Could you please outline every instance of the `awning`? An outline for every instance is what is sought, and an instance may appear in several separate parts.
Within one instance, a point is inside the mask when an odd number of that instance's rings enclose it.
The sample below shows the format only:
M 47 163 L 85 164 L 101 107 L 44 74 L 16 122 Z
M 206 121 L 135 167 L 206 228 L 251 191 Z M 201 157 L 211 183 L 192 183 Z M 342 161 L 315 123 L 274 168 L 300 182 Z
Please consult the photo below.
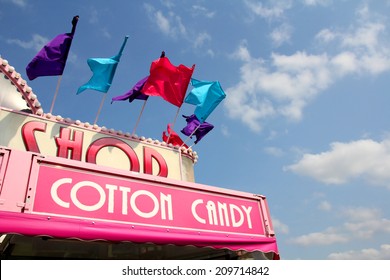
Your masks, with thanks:
M 90 220 L 31 214 L 0 211 L 0 232 L 10 234 L 20 234 L 30 236 L 47 236 L 55 238 L 71 238 L 86 241 L 95 241 L 100 240 L 112 242 L 125 242 L 164 244 L 183 245 L 192 245 L 198 247 L 208 247 L 216 249 L 227 249 L 235 251 L 244 250 L 249 252 L 256 251 L 260 251 L 265 253 L 272 252 L 279 258 L 276 240 L 274 237 L 267 237 L 249 236 L 234 234 L 225 234 L 209 232 L 193 232 L 186 230 L 157 228 L 155 227 L 137 226 L 125 224 Z

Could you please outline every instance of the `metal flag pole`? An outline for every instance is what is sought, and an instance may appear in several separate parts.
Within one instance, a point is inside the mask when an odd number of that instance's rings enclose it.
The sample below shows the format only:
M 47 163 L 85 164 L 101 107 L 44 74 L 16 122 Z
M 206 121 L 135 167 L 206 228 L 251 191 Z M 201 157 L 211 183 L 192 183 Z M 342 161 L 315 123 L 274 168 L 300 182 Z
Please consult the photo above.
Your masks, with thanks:
M 184 146 L 187 141 L 194 135 L 196 131 L 200 128 L 201 124 L 199 124 L 193 132 L 184 140 L 182 146 L 181 144 L 180 148 Z
M 107 93 L 105 93 L 100 104 L 100 106 L 97 113 L 94 123 L 94 125 L 97 124 L 97 121 L 103 106 L 105 100 L 107 95 Z
M 180 172 L 180 179 L 183 180 L 183 169 L 182 154 L 180 147 L 178 150 L 179 156 Z
M 109 81 L 109 83 L 108 88 L 105 92 L 104 96 L 103 97 L 98 111 L 94 122 L 94 125 L 96 125 L 97 121 L 103 106 L 105 100 L 107 96 L 108 89 L 110 88 L 111 85 L 109 84 L 111 83 L 116 70 L 116 66 L 111 71 L 110 75 L 112 75 L 111 77 L 111 81 Z M 125 46 L 129 37 L 129 36 L 126 35 L 120 49 L 119 53 L 111 59 L 117 60 L 116 61 L 116 65 L 119 63 L 120 57 L 121 57 Z
M 174 120 L 172 125 L 171 130 L 172 131 L 174 130 L 174 126 L 176 122 L 179 112 L 181 107 L 178 107 Z M 167 139 L 167 143 L 169 143 L 169 139 L 170 139 L 171 134 L 170 132 Z
M 142 107 L 139 115 L 135 126 L 133 130 L 132 135 L 135 135 L 136 130 L 140 121 L 141 116 L 143 113 L 144 109 L 146 105 L 146 103 L 148 99 L 147 98 L 144 102 L 144 103 Z
M 72 22 L 72 28 L 71 33 L 72 39 L 70 42 L 69 48 L 67 50 L 65 56 L 65 61 L 67 61 L 68 56 L 73 39 L 76 29 L 79 18 L 79 16 L 77 15 L 73 17 Z M 58 95 L 59 89 L 61 83 L 62 77 L 62 75 L 60 75 L 58 79 L 58 80 L 54 96 L 52 102 L 50 110 L 50 114 L 52 114 L 53 108 Z
M 52 102 L 50 109 L 50 114 L 52 114 L 52 113 L 56 99 L 58 95 L 60 84 L 62 79 L 62 75 L 60 75 L 58 79 L 58 80 L 54 96 Z

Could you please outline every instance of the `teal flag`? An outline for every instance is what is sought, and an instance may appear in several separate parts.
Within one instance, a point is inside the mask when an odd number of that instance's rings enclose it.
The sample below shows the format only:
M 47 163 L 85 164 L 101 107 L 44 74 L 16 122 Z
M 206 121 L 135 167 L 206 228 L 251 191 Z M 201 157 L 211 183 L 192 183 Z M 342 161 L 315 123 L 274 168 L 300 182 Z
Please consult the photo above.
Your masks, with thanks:
M 191 78 L 191 85 L 194 87 L 185 99 L 185 103 L 196 105 L 196 108 L 194 113 L 200 122 L 203 123 L 211 113 L 226 96 L 226 95 L 218 81 L 201 81 Z
M 109 89 L 112 83 L 113 78 L 118 64 L 124 48 L 127 42 L 128 36 L 126 36 L 123 43 L 121 48 L 118 54 L 110 58 L 91 58 L 87 60 L 88 65 L 93 73 L 93 75 L 89 81 L 78 89 L 77 94 L 79 94 L 85 90 L 90 89 L 106 93 Z

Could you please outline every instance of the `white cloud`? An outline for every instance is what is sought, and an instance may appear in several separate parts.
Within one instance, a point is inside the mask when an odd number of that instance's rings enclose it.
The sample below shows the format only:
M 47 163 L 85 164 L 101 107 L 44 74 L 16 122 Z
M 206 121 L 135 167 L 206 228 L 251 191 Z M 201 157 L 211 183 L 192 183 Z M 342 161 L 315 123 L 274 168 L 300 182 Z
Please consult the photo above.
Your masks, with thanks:
M 165 34 L 170 34 L 171 30 L 170 22 L 167 17 L 165 17 L 161 11 L 157 11 L 154 15 L 155 15 L 155 21 L 160 30 Z
M 227 94 L 227 98 L 225 104 L 231 117 L 240 119 L 254 131 L 260 132 L 262 128 L 261 121 L 276 116 L 283 116 L 293 121 L 297 121 L 301 120 L 304 107 L 320 91 L 328 87 L 332 82 L 331 72 L 329 68 L 330 61 L 326 55 L 309 55 L 304 52 L 298 52 L 290 56 L 273 53 L 271 57 L 272 65 L 277 69 L 273 71 L 265 63 L 262 59 L 258 59 L 252 58 L 246 46 L 241 45 L 235 53 L 235 57 L 240 58 L 244 63 L 240 70 L 240 80 L 238 84 L 226 90 Z
M 365 51 L 372 52 L 377 52 L 379 45 L 379 39 L 381 34 L 385 29 L 385 25 L 381 23 L 369 22 L 359 28 L 354 32 L 350 34 L 340 34 L 342 41 L 342 46 L 350 47 L 355 49 L 358 48 L 364 48 L 360 51 L 367 52 Z
M 365 54 L 368 53 L 376 53 L 381 51 L 381 44 L 380 39 L 382 35 L 386 30 L 385 24 L 378 22 L 364 22 L 358 27 L 348 32 L 333 31 L 327 28 L 323 29 L 316 34 L 315 39 L 322 41 L 324 43 L 329 43 L 336 40 L 340 42 L 341 47 L 350 49 L 357 53 Z
M 247 47 L 247 41 L 245 40 L 243 40 L 240 44 L 236 51 L 230 56 L 234 59 L 242 60 L 244 62 L 250 62 L 252 59 L 251 55 Z M 263 61 L 259 59 L 259 62 L 263 62 Z
M 108 28 L 102 28 L 101 30 L 101 34 L 104 35 L 102 36 L 108 39 L 111 39 L 112 35 L 111 37 L 111 33 L 106 29 Z
M 27 0 L 3 0 L 3 2 L 8 2 L 13 4 L 19 7 L 23 8 L 27 6 L 28 2 Z
M 290 25 L 286 24 L 283 24 L 273 30 L 270 35 L 272 41 L 275 46 L 278 47 L 285 43 L 290 42 L 292 30 L 292 28 Z
M 272 219 L 272 222 L 276 235 L 281 234 L 288 234 L 289 232 L 289 227 L 285 224 L 280 221 L 281 220 L 276 219 Z
M 252 130 L 259 133 L 262 129 L 264 122 L 271 118 L 282 117 L 292 121 L 300 121 L 303 116 L 303 110 L 315 97 L 326 90 L 335 83 L 349 75 L 362 75 L 366 74 L 377 75 L 390 70 L 390 44 L 385 40 L 386 26 L 378 21 L 358 21 L 358 27 L 342 32 L 323 29 L 314 38 L 324 43 L 334 43 L 339 51 L 333 54 L 326 52 L 315 54 L 311 54 L 306 51 L 298 51 L 289 55 L 272 53 L 268 61 L 258 58 L 252 57 L 245 40 L 241 43 L 231 57 L 242 60 L 242 65 L 240 69 L 240 80 L 234 85 L 226 90 L 228 94 L 225 105 L 231 117 L 240 120 Z M 247 5 L 254 5 L 260 10 L 264 9 L 263 4 L 246 1 Z M 281 34 L 280 38 L 284 38 Z
M 262 60 L 254 60 L 252 61 L 248 61 L 241 69 L 241 81 L 233 87 L 226 89 L 227 97 L 224 104 L 227 108 L 229 112 L 229 117 L 241 119 L 242 122 L 250 127 L 254 131 L 258 132 L 262 130 L 262 127 L 259 120 L 275 115 L 276 113 L 274 106 L 266 96 L 261 96 L 257 94 L 258 82 L 259 77 L 263 77 L 266 69 L 262 68 Z M 244 48 L 238 52 L 240 56 L 245 57 L 248 53 Z
M 319 32 L 317 34 L 315 37 L 315 39 L 319 40 L 325 43 L 328 43 L 336 39 L 336 34 L 329 29 L 325 28 L 327 29 L 323 29 Z
M 375 238 L 375 235 L 383 233 L 388 234 L 390 233 L 390 220 L 383 218 L 381 212 L 377 209 L 373 208 L 355 207 L 352 207 L 341 210 L 339 209 L 335 209 L 335 213 L 341 213 L 346 219 L 344 223 L 336 227 L 329 227 L 323 231 L 305 234 L 289 240 L 290 243 L 302 246 L 324 245 L 328 245 L 342 243 L 349 244 L 347 243 L 354 240 L 371 239 Z M 338 253 L 334 253 L 333 257 L 336 257 Z M 330 211 L 334 208 L 333 208 L 328 210 Z
M 177 38 L 181 36 L 186 36 L 186 28 L 183 24 L 180 16 L 176 15 L 175 13 L 170 10 L 165 14 L 160 10 L 156 10 L 153 5 L 148 4 L 144 4 L 144 7 L 150 19 L 157 27 L 162 33 L 173 38 Z M 168 4 L 171 2 L 167 2 L 170 9 L 172 7 Z
M 263 18 L 270 19 L 279 18 L 283 16 L 285 11 L 291 8 L 292 6 L 292 1 L 290 0 L 277 0 L 269 1 L 268 5 L 264 4 L 261 2 L 251 0 L 247 0 L 244 2 L 250 10 L 251 11 L 257 15 Z
M 292 240 L 291 239 L 291 243 L 304 246 L 321 245 L 329 245 L 339 243 L 344 243 L 348 242 L 348 237 L 342 234 L 336 233 L 331 230 L 328 230 L 324 232 L 316 232 L 300 236 Z
M 332 0 L 303 0 L 303 2 L 305 5 L 312 6 L 318 6 L 316 5 L 326 6 L 330 4 L 331 4 Z
M 210 57 L 214 57 L 215 55 L 214 51 L 207 47 L 207 42 L 211 42 L 212 38 L 208 32 L 198 32 L 189 27 L 189 30 L 183 22 L 182 17 L 175 13 L 175 5 L 173 1 L 165 1 L 162 3 L 165 9 L 166 10 L 158 10 L 153 5 L 145 3 L 144 8 L 150 20 L 163 35 L 176 39 L 183 39 L 190 43 L 199 54 L 199 49 L 204 54 Z M 204 6 L 194 5 L 191 11 L 193 16 L 197 16 L 201 15 L 211 19 L 215 13 L 209 11 Z
M 161 2 L 164 6 L 168 8 L 172 8 L 176 6 L 175 5 L 174 1 L 168 0 L 162 0 Z
M 348 33 L 336 32 L 326 29 L 321 30 L 316 36 L 316 39 L 320 40 L 325 43 L 336 40 L 340 43 L 340 47 L 346 50 L 335 57 L 345 54 L 349 54 L 349 59 L 353 59 L 355 70 L 350 72 L 350 73 L 362 71 L 366 71 L 372 74 L 379 74 L 390 69 L 390 50 L 386 42 L 380 39 L 385 36 L 386 28 L 385 24 L 378 22 L 364 22 L 362 25 Z
M 348 222 L 344 224 L 345 229 L 351 232 L 351 234 L 354 238 L 365 239 L 369 239 L 373 238 L 374 235 L 379 232 L 384 232 L 388 234 L 390 233 L 390 220 L 388 220 L 383 218 L 381 219 L 371 220 L 367 220 L 360 222 Z
M 323 211 L 327 211 L 327 212 L 332 210 L 332 205 L 327 201 L 321 201 L 318 207 L 318 209 L 322 210 Z
M 228 127 L 225 125 L 221 125 L 221 130 L 222 134 L 226 137 L 229 137 L 231 134 Z
M 377 209 L 373 208 L 359 207 L 356 207 L 352 208 L 348 208 L 343 210 L 343 215 L 347 217 L 349 221 L 359 221 L 376 220 L 380 218 L 381 214 L 381 212 Z
M 206 41 L 211 41 L 211 36 L 206 32 L 205 32 L 198 34 L 199 35 L 195 38 L 194 42 L 194 46 L 195 48 L 199 48 L 203 46 Z
M 192 8 L 193 16 L 197 17 L 202 16 L 209 18 L 213 18 L 215 16 L 215 12 L 214 11 L 210 11 L 205 7 L 198 5 L 193 5 Z
M 275 147 L 268 147 L 264 148 L 264 151 L 268 154 L 275 157 L 280 157 L 284 155 L 284 153 L 282 149 Z
M 29 41 L 23 41 L 19 39 L 8 39 L 7 42 L 9 44 L 15 44 L 25 49 L 32 49 L 36 51 L 39 51 L 49 40 L 48 38 L 38 34 L 33 34 L 32 37 L 33 38 Z
M 379 249 L 371 248 L 363 249 L 359 251 L 355 250 L 352 250 L 344 252 L 332 253 L 328 255 L 328 259 L 337 260 L 389 260 L 390 258 L 390 244 L 382 244 Z
M 382 217 L 382 214 L 380 210 L 374 208 L 362 207 L 354 207 L 341 211 L 343 215 L 347 216 L 347 221 L 343 225 L 343 227 L 339 230 L 348 231 L 351 238 L 360 239 L 368 239 L 373 238 L 375 234 L 379 233 L 383 233 L 390 234 L 390 220 Z
M 211 57 L 214 57 L 215 55 L 214 51 L 211 49 L 207 49 L 206 54 Z
M 99 14 L 98 10 L 94 7 L 91 7 L 88 9 L 89 13 L 89 20 L 88 18 L 89 23 L 93 24 L 97 24 L 99 21 Z
M 340 76 L 343 76 L 353 72 L 358 71 L 359 67 L 358 66 L 359 62 L 358 59 L 354 53 L 347 51 L 334 56 L 331 60 L 331 64 L 334 65 L 334 68 Z
M 390 188 L 390 139 L 379 142 L 367 139 L 344 143 L 338 142 L 332 143 L 329 151 L 324 152 L 317 154 L 304 154 L 302 158 L 295 164 L 285 167 L 285 170 L 291 171 L 301 175 L 307 176 L 324 183 L 329 184 L 343 184 L 353 179 L 361 178 L 365 179 L 368 183 L 385 186 Z

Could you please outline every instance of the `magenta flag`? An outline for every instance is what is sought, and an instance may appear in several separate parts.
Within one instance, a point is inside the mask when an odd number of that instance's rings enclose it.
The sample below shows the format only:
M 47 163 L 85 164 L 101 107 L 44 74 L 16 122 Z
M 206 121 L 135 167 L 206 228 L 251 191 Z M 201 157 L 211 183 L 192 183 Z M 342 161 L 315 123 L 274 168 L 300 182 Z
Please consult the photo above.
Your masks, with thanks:
M 168 102 L 178 107 L 181 107 L 192 75 L 195 68 L 195 64 L 190 68 L 184 65 L 174 66 L 165 55 L 164 51 L 160 58 L 152 62 L 150 69 L 150 74 L 148 79 L 143 87 L 142 92 L 147 95 L 154 96 L 160 96 Z
M 71 33 L 60 34 L 44 46 L 26 67 L 26 72 L 29 79 L 33 80 L 38 77 L 43 76 L 55 76 L 62 75 L 65 67 L 68 55 L 74 35 L 79 16 L 75 16 L 72 21 L 72 29 Z
M 162 140 L 168 144 L 172 144 L 174 146 L 184 146 L 185 148 L 189 148 L 188 147 L 183 141 L 177 133 L 172 129 L 170 124 L 168 124 L 167 127 L 167 131 L 164 131 L 162 135 Z M 167 132 L 168 134 L 168 135 L 166 134 Z

